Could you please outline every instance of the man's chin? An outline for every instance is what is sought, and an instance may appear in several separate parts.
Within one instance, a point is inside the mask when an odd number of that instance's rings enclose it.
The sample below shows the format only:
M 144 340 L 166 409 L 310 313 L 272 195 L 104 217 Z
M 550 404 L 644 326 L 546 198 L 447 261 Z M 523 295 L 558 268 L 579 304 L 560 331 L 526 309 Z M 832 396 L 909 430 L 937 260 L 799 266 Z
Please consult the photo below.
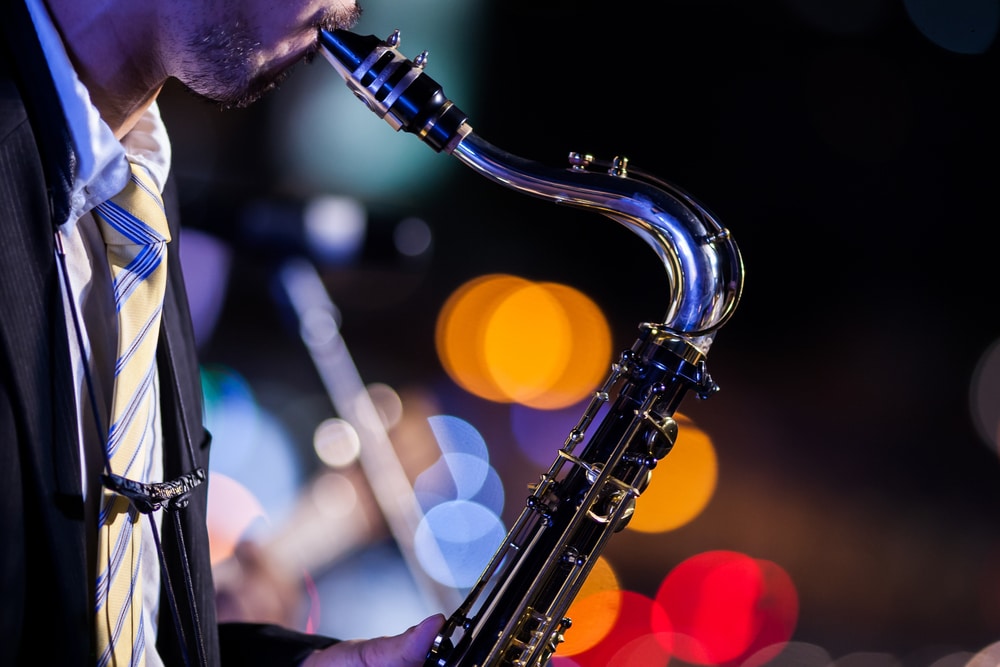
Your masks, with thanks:
M 216 96 L 213 100 L 223 109 L 242 109 L 250 106 L 257 102 L 279 87 L 289 74 L 289 70 L 285 70 L 278 74 L 266 77 L 261 76 L 252 80 L 245 88 L 231 95 Z

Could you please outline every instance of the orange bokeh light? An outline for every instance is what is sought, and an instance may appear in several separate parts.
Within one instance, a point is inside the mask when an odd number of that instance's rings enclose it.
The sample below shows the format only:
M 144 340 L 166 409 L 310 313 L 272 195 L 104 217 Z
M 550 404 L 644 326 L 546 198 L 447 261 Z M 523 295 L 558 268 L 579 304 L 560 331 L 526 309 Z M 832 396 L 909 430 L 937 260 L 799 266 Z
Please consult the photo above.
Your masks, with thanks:
M 572 331 L 567 313 L 550 291 L 542 284 L 529 284 L 511 293 L 489 313 L 483 345 L 483 358 L 490 373 L 501 390 L 514 402 L 530 405 L 533 399 L 543 394 L 558 381 L 570 362 Z
M 645 533 L 658 533 L 673 530 L 688 523 L 698 516 L 707 505 L 714 493 L 717 482 L 717 457 L 710 437 L 685 416 L 676 413 L 675 418 L 678 424 L 678 438 L 673 448 L 653 472 L 651 483 L 636 500 L 636 508 L 627 529 Z
M 529 284 L 526 280 L 512 276 L 490 274 L 471 280 L 459 287 L 446 301 L 438 316 L 435 335 L 438 355 L 447 374 L 460 386 L 469 392 L 488 400 L 499 402 L 508 402 L 508 397 L 499 387 L 486 365 L 483 353 L 485 333 L 489 320 L 489 314 L 511 293 Z
M 553 283 L 537 283 L 506 274 L 490 274 L 473 279 L 458 288 L 445 303 L 438 316 L 435 338 L 438 355 L 446 372 L 462 388 L 482 398 L 496 402 L 517 403 L 543 410 L 553 410 L 576 404 L 594 390 L 609 369 L 611 344 L 610 329 L 602 312 L 593 301 L 574 288 Z
M 559 653 L 565 655 L 573 655 L 592 648 L 606 636 L 613 626 L 619 614 L 621 601 L 620 588 L 614 571 L 606 559 L 599 557 L 566 614 L 572 621 L 572 626 L 565 634 L 565 640 L 559 647 Z
M 579 667 L 632 667 L 640 664 L 644 667 L 665 667 L 670 661 L 672 635 L 669 631 L 670 620 L 660 605 L 646 596 L 630 591 L 619 591 L 619 613 L 610 631 L 592 649 L 572 655 L 570 659 Z M 642 660 L 634 662 L 640 655 Z

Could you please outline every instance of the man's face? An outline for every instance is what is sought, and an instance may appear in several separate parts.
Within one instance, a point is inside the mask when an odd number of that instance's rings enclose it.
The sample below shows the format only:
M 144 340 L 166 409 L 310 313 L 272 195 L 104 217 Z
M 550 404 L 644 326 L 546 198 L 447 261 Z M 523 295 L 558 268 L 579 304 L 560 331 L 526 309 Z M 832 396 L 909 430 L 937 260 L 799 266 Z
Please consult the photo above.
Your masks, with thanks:
M 176 17 L 178 29 L 172 29 L 171 52 L 167 56 L 170 73 L 195 92 L 229 107 L 242 107 L 254 101 L 277 85 L 293 64 L 316 53 L 318 29 L 351 28 L 360 16 L 360 9 L 353 0 L 224 0 L 208 3 L 198 0 L 188 4 L 187 11 Z

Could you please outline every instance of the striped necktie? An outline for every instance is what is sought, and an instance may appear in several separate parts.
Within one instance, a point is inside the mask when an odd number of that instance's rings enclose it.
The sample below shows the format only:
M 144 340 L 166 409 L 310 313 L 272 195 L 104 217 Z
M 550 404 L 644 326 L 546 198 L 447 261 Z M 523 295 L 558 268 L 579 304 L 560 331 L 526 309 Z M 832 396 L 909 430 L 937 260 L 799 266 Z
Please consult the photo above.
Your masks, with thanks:
M 121 193 L 95 208 L 95 216 L 105 241 L 112 274 L 119 329 L 112 404 L 106 447 L 106 473 L 144 482 L 147 453 L 151 443 L 144 441 L 155 415 L 154 394 L 155 355 L 166 277 L 166 247 L 170 237 L 159 191 L 143 169 L 132 164 L 130 180 Z M 140 511 L 127 497 L 104 488 L 101 494 L 96 588 L 97 650 L 98 665 L 133 666 L 144 665 L 144 642 L 140 561 L 142 553 Z

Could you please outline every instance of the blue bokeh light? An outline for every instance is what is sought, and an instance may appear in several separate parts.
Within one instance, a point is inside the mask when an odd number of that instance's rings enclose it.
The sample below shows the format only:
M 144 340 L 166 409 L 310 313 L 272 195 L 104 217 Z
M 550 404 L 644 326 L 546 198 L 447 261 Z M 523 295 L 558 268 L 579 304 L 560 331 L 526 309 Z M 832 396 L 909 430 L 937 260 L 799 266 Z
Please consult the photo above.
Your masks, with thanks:
M 421 565 L 432 578 L 445 585 L 457 588 L 468 588 L 475 583 L 506 534 L 506 530 L 499 516 L 484 506 L 470 501 L 456 500 L 439 504 L 426 513 L 418 527 L 414 539 L 416 555 Z

